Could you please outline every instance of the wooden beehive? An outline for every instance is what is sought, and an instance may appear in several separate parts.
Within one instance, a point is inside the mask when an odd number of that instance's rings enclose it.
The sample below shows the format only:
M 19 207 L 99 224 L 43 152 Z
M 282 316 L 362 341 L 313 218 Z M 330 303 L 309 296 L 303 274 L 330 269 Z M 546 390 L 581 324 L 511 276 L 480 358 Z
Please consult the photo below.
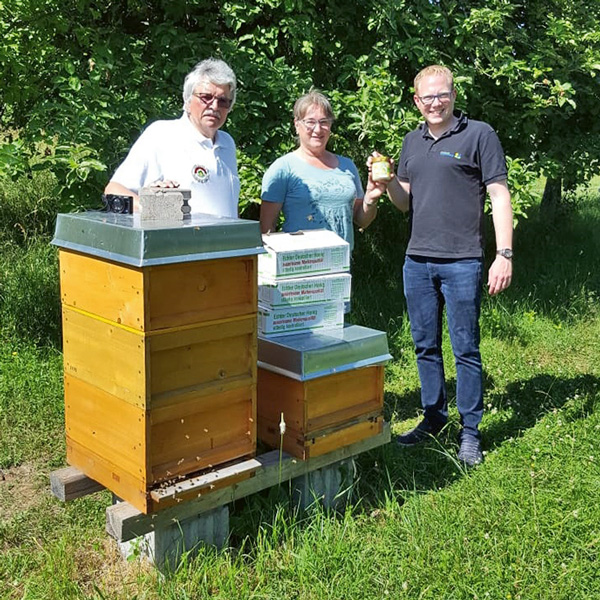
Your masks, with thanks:
M 272 447 L 280 447 L 282 440 L 284 451 L 303 460 L 320 455 L 380 433 L 383 428 L 383 385 L 384 367 L 380 365 L 360 368 L 303 381 L 262 368 L 258 368 L 258 438 Z M 281 439 L 279 424 L 282 412 L 285 423 L 285 433 Z
M 206 260 L 196 260 L 138 267 L 64 248 L 59 251 L 63 327 L 67 461 L 146 514 L 156 509 L 149 493 L 158 486 L 196 472 L 253 455 L 256 449 L 256 311 L 257 305 L 256 254 Z

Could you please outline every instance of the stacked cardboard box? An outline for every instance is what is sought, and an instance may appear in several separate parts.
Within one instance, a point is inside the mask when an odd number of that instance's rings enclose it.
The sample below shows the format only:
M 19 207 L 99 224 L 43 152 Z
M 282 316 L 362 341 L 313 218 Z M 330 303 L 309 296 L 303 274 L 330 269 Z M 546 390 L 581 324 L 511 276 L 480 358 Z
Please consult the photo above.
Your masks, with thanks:
M 276 336 L 342 328 L 344 323 L 344 306 L 350 299 L 351 277 L 349 273 L 350 251 L 348 243 L 334 233 L 326 230 L 315 230 L 295 233 L 279 233 L 262 236 L 266 253 L 259 257 L 258 271 L 259 277 L 259 333 L 266 336 Z

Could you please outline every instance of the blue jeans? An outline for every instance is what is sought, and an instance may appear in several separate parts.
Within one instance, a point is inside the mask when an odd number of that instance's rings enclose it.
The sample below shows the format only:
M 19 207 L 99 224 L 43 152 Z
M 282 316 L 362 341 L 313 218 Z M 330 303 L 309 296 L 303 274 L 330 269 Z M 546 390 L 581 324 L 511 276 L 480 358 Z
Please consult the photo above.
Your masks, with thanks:
M 483 416 L 483 399 L 482 364 L 479 348 L 480 340 L 479 323 L 482 283 L 483 261 L 479 258 L 455 259 L 439 259 L 407 255 L 403 270 L 404 288 L 421 386 L 421 397 L 425 419 L 435 427 L 442 427 L 448 419 L 448 405 L 442 353 L 442 318 L 445 305 L 448 326 L 456 367 L 456 386 L 457 406 L 465 433 L 479 437 L 478 427 Z

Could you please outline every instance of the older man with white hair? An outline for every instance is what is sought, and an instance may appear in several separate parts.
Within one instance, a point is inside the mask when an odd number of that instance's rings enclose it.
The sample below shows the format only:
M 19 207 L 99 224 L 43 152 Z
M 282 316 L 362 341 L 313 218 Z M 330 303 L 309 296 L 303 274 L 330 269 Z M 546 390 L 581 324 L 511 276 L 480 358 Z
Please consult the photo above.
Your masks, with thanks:
M 190 206 L 193 214 L 198 212 L 227 217 L 237 217 L 240 186 L 237 168 L 235 141 L 228 133 L 219 130 L 224 124 L 235 101 L 236 93 L 236 77 L 231 68 L 222 60 L 210 58 L 202 61 L 186 76 L 183 89 L 183 115 L 178 119 L 157 121 L 149 125 L 134 144 L 124 161 L 117 169 L 105 189 L 106 194 L 126 195 L 134 197 L 134 207 L 138 202 L 138 194 L 141 187 L 184 188 L 191 190 Z

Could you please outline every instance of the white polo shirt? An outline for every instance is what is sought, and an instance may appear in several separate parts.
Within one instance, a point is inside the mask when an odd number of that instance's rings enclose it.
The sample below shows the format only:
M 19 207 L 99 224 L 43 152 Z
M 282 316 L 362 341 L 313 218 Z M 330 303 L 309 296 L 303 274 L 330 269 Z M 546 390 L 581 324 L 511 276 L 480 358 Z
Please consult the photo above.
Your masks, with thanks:
M 137 194 L 141 188 L 159 180 L 172 180 L 178 182 L 182 188 L 191 190 L 191 199 L 189 203 L 194 213 L 198 212 L 234 218 L 238 217 L 238 205 L 240 186 L 237 165 L 235 143 L 230 135 L 222 131 L 217 131 L 214 143 L 199 132 L 189 120 L 185 112 L 180 119 L 157 121 L 148 126 L 133 145 L 123 163 L 117 168 L 111 180 L 119 183 Z

